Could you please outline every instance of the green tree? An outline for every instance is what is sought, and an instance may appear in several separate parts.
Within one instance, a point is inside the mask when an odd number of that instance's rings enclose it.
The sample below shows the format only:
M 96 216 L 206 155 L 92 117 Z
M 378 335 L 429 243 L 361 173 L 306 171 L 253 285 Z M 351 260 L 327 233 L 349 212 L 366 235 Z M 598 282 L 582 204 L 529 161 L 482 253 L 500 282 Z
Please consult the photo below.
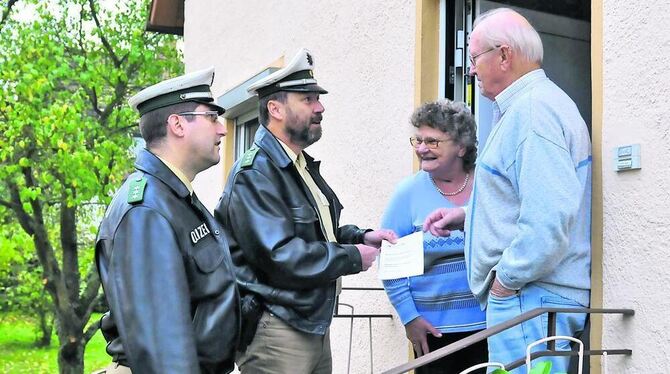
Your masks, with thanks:
M 1 226 L 6 238 L 18 226 L 31 242 L 19 250 L 33 250 L 41 269 L 41 282 L 49 297 L 55 320 L 59 346 L 60 373 L 82 373 L 84 348 L 97 329 L 97 324 L 89 324 L 90 315 L 100 297 L 100 285 L 93 259 L 93 244 L 97 225 L 111 196 L 132 166 L 133 135 L 137 128 L 137 115 L 125 104 L 129 95 L 163 78 L 181 73 L 181 59 L 174 36 L 149 33 L 144 30 L 149 4 L 148 0 L 98 3 L 94 0 L 70 0 L 50 1 L 22 0 L 9 12 L 15 1 L 9 1 L 3 10 L 0 26 L 0 170 L 0 214 L 16 224 Z M 25 6 L 19 20 L 17 8 L 21 5 Z

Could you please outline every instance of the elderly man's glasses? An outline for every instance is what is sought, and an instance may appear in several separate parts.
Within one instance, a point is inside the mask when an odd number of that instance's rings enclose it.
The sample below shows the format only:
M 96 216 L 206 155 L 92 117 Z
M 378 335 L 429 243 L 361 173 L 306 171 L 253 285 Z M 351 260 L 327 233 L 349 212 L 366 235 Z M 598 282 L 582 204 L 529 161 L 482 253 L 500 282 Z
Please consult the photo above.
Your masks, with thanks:
M 476 64 L 477 58 L 485 54 L 495 50 L 501 47 L 500 45 L 497 45 L 475 55 L 471 56 L 470 57 L 469 59 L 472 67 L 476 66 Z
M 442 139 L 426 138 L 424 139 L 416 137 L 410 137 L 410 143 L 413 147 L 418 148 L 421 144 L 425 144 L 427 148 L 431 149 L 435 149 L 439 147 L 439 143 L 443 142 L 447 142 L 451 140 L 452 139 Z
M 192 111 L 190 112 L 181 112 L 176 114 L 184 116 L 190 116 L 201 115 L 212 122 L 218 121 L 219 115 L 217 111 Z

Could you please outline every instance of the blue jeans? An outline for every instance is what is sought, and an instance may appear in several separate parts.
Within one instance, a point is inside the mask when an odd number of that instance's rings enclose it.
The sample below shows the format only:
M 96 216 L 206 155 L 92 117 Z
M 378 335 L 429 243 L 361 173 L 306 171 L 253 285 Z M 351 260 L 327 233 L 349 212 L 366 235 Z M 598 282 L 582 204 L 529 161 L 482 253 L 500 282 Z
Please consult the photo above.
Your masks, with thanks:
M 509 297 L 499 298 L 490 294 L 486 314 L 488 327 L 504 322 L 530 310 L 542 307 L 580 308 L 584 307 L 575 301 L 558 295 L 536 285 L 530 284 L 520 290 L 518 294 Z M 547 313 L 522 323 L 493 336 L 488 339 L 489 355 L 489 361 L 507 364 L 518 359 L 525 357 L 527 345 L 547 336 L 547 324 L 548 316 Z M 586 314 L 576 313 L 556 313 L 556 335 L 574 336 L 584 328 L 586 318 Z M 568 372 L 569 357 L 541 357 L 532 362 L 552 361 L 552 373 Z M 556 350 L 570 350 L 570 342 L 564 340 L 556 340 Z M 527 374 L 527 369 L 524 365 L 510 372 L 514 374 Z M 547 345 L 537 345 L 534 350 L 547 350 Z

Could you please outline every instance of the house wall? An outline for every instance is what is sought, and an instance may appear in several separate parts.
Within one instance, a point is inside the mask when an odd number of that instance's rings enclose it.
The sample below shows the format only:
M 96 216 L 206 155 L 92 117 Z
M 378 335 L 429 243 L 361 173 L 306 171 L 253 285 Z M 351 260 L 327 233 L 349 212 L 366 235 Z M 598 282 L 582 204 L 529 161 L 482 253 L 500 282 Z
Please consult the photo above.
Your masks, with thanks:
M 324 105 L 323 138 L 306 151 L 323 161 L 321 170 L 325 178 L 337 193 L 345 208 L 341 221 L 374 228 L 378 226 L 384 207 L 397 183 L 413 172 L 413 154 L 408 141 L 411 131 L 408 119 L 414 107 L 416 6 L 415 1 L 331 1 L 327 2 L 238 0 L 188 0 L 185 5 L 185 21 L 184 29 L 186 70 L 191 71 L 213 65 L 217 68 L 213 91 L 218 96 L 259 72 L 283 56 L 287 62 L 301 46 L 310 49 L 315 59 L 315 77 L 330 93 L 321 97 Z M 354 319 L 350 373 L 370 373 L 370 330 L 372 335 L 373 372 L 379 372 L 407 361 L 408 347 L 402 326 L 383 291 L 344 291 L 340 301 L 353 305 L 357 314 L 394 314 L 394 319 Z M 346 373 L 348 362 L 350 319 L 341 318 L 334 321 L 331 331 L 335 373 Z M 224 171 L 220 165 L 199 176 L 194 184 L 198 194 L 208 207 L 212 208 L 221 194 Z M 382 287 L 373 269 L 365 273 L 344 278 L 344 287 Z M 347 308 L 340 308 L 340 313 L 350 313 Z
M 417 29 L 417 4 L 413 1 L 322 2 L 239 0 L 235 1 L 191 0 L 186 2 L 185 59 L 187 72 L 215 64 L 217 73 L 213 89 L 218 96 L 282 57 L 290 58 L 299 47 L 308 47 L 315 55 L 317 80 L 331 92 L 324 96 L 324 138 L 307 150 L 323 162 L 323 172 L 345 205 L 343 221 L 375 227 L 394 186 L 412 171 L 412 154 L 406 142 L 410 132 L 407 120 L 414 106 L 434 94 L 420 57 L 432 45 L 415 42 L 426 35 Z M 594 321 L 593 347 L 629 348 L 635 351 L 631 357 L 609 356 L 604 373 L 670 373 L 670 350 L 666 349 L 670 320 L 666 315 L 670 302 L 666 288 L 670 278 L 665 240 L 670 230 L 670 168 L 663 167 L 663 162 L 670 159 L 670 116 L 667 59 L 670 42 L 670 24 L 665 19 L 670 10 L 670 0 L 645 3 L 592 0 L 592 33 L 594 196 L 593 225 L 594 265 L 594 306 L 635 308 L 635 317 L 608 316 Z M 408 351 L 401 323 L 397 320 L 371 320 L 374 373 L 407 361 Z M 368 321 L 356 319 L 353 326 L 351 373 L 371 372 Z M 343 295 L 342 301 L 355 305 L 357 313 L 394 313 L 382 292 L 353 292 Z M 617 146 L 640 142 L 642 150 L 642 170 L 616 173 L 613 169 L 613 149 Z M 335 374 L 347 371 L 349 320 L 336 319 L 332 328 Z M 216 166 L 195 181 L 196 189 L 209 208 L 214 206 L 221 190 L 224 171 Z M 373 271 L 344 279 L 345 286 L 381 286 Z M 592 373 L 598 372 L 599 357 L 593 359 Z
M 627 307 L 636 309 L 636 315 L 631 318 L 612 316 L 604 318 L 603 345 L 608 348 L 633 348 L 633 356 L 624 358 L 611 356 L 607 359 L 607 373 L 670 373 L 670 352 L 668 342 L 670 298 L 667 288 L 670 281 L 667 240 L 670 235 L 670 168 L 663 164 L 670 159 L 670 85 L 670 73 L 667 62 L 670 51 L 670 24 L 666 21 L 670 10 L 670 1 L 665 0 L 642 4 L 634 2 L 602 1 L 602 60 L 597 63 L 602 64 L 602 155 L 603 257 L 602 268 L 603 286 L 603 304 L 607 307 Z M 618 146 L 635 143 L 641 144 L 642 170 L 616 173 L 613 169 L 613 149 Z

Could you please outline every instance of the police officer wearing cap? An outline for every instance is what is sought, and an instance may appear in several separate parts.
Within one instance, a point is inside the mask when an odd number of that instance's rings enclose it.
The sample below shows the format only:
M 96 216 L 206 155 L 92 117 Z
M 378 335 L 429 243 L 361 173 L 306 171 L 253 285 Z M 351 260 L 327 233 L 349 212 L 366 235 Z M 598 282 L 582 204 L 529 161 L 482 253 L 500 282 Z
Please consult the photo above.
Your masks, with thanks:
M 254 144 L 233 166 L 214 216 L 226 230 L 243 300 L 244 316 L 241 349 L 236 361 L 242 373 L 329 373 L 333 370 L 328 331 L 335 307 L 338 279 L 342 276 L 368 270 L 378 253 L 382 238 L 395 242 L 394 232 L 365 230 L 352 225 L 338 225 L 342 204 L 319 172 L 319 164 L 303 150 L 320 139 L 323 108 L 319 95 L 327 93 L 317 82 L 313 75 L 314 58 L 303 48 L 286 66 L 249 87 L 248 91 L 259 96 L 259 119 L 262 125 L 256 133 Z
M 215 70 L 211 68 L 165 81 L 143 90 L 128 101 L 140 114 L 140 131 L 147 147 L 139 153 L 135 165 L 136 171 L 129 176 L 115 195 L 100 225 L 95 250 L 96 262 L 110 310 L 101 320 L 101 328 L 108 343 L 107 352 L 113 356 L 114 364 L 107 369 L 107 373 L 120 372 L 123 367 L 130 367 L 133 373 L 228 373 L 234 368 L 234 353 L 239 337 L 240 316 L 239 297 L 227 241 L 215 220 L 194 194 L 191 182 L 198 173 L 219 162 L 220 139 L 227 134 L 225 127 L 217 118 L 225 110 L 214 103 L 210 89 Z

